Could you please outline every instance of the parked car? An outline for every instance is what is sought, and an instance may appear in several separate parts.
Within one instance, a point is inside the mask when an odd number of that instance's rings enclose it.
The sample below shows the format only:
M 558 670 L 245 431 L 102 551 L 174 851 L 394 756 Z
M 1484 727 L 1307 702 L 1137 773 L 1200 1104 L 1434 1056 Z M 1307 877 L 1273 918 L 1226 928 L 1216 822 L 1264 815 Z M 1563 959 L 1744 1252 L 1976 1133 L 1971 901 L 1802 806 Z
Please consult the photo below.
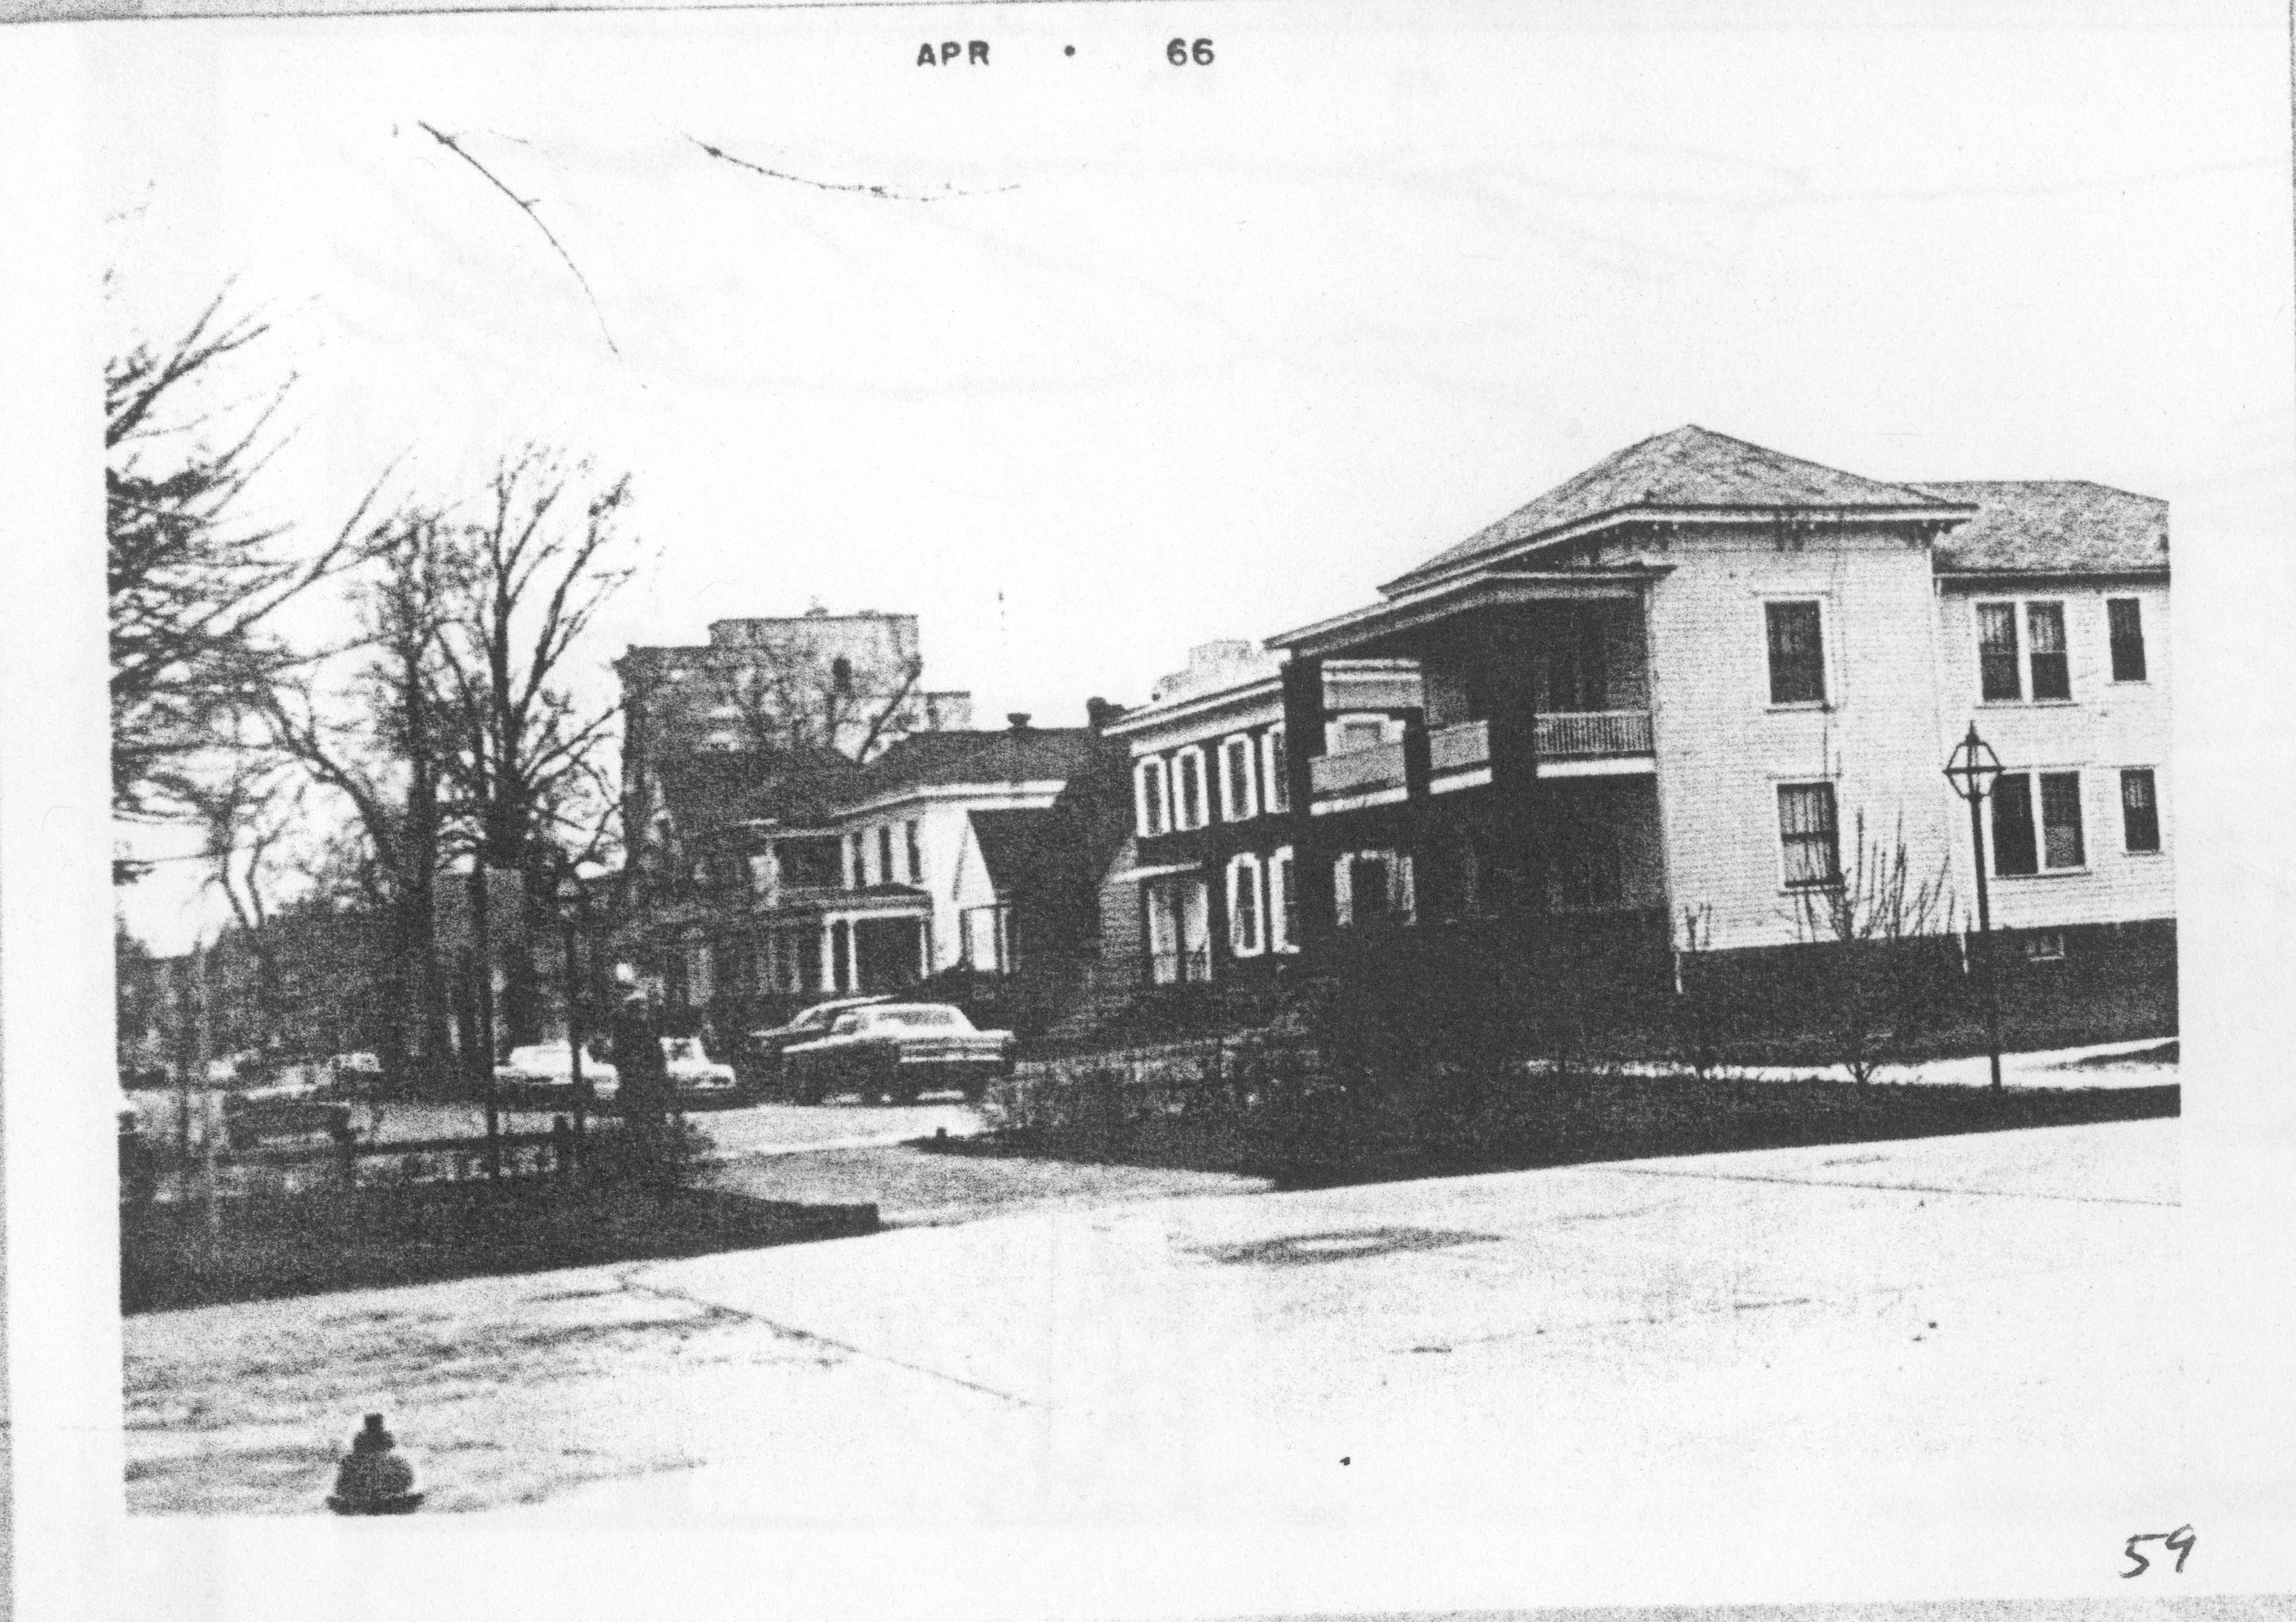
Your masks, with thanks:
M 736 1061 L 744 1085 L 755 1089 L 778 1080 L 782 1074 L 781 1056 L 790 1046 L 826 1037 L 837 1017 L 854 1009 L 892 1002 L 890 995 L 835 999 L 808 1007 L 782 1026 L 750 1032 Z
M 732 1102 L 737 1094 L 737 1076 L 732 1066 L 710 1059 L 699 1036 L 663 1037 L 660 1043 L 670 1085 L 679 1100 L 684 1103 Z
M 836 1016 L 824 1037 L 788 1046 L 781 1056 L 790 1085 L 800 1102 L 815 1102 L 834 1092 L 858 1091 L 865 1100 L 885 1097 L 911 1103 L 924 1091 L 957 1088 L 969 1099 L 979 1099 L 992 1079 L 1010 1071 L 1015 1038 L 1010 1031 L 977 1031 L 962 1011 L 953 1005 L 887 1003 L 851 1009 Z
M 347 1105 L 316 1101 L 310 1087 L 284 1084 L 232 1092 L 224 1096 L 222 1111 L 226 1139 L 232 1151 L 243 1151 L 266 1144 L 342 1138 L 351 1133 L 350 1112 Z
M 526 1107 L 546 1109 L 570 1109 L 574 1094 L 571 1045 L 562 1040 L 515 1047 L 495 1070 L 498 1095 Z M 610 1101 L 618 1091 L 619 1078 L 615 1067 L 586 1044 L 583 1058 L 583 1075 L 595 1100 Z

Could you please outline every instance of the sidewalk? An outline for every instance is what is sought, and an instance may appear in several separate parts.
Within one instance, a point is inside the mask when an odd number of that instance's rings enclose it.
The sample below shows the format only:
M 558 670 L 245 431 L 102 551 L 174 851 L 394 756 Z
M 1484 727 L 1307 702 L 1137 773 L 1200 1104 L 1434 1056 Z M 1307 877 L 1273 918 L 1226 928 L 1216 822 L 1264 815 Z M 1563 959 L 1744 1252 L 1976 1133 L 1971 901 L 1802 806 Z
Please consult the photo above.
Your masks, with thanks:
M 2004 1087 L 2038 1089 L 2118 1088 L 2176 1085 L 2178 1072 L 2178 1037 L 2167 1037 L 2097 1044 L 2085 1047 L 2002 1055 Z M 1989 1085 L 1989 1065 L 1983 1055 L 1886 1066 L 1873 1077 L 1882 1084 L 1983 1086 Z M 1850 1079 L 1840 1065 L 1765 1066 L 1718 1066 L 1712 1073 L 1716 1077 L 1753 1080 Z M 1680 1076 L 1687 1071 L 1679 1064 L 1628 1061 L 1600 1067 L 1637 1076 Z M 1525 1068 L 1534 1069 L 1554 1068 L 1546 1061 L 1532 1061 Z

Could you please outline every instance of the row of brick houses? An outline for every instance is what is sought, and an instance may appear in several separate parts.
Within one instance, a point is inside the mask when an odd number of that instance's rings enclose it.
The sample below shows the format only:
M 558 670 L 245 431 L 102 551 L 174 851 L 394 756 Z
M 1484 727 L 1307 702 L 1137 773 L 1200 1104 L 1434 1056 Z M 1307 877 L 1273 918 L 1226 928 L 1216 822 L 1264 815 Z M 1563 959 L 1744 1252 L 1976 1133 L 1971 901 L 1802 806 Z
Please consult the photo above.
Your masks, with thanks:
M 656 802 L 636 809 L 654 891 L 640 931 L 675 1001 L 707 1004 L 725 978 L 788 997 L 905 985 L 958 967 L 1006 974 L 1029 958 L 1098 1010 L 1174 987 L 1271 980 L 1347 932 L 1536 916 L 1546 933 L 1664 962 L 1688 948 L 1751 957 L 1807 940 L 1807 898 L 1883 845 L 1942 876 L 1965 926 L 1974 885 L 1967 815 L 1939 768 L 1973 722 L 2005 764 L 1983 824 L 1994 918 L 2033 963 L 2105 956 L 2174 1013 L 2167 504 L 2084 481 L 1888 483 L 1688 426 L 1622 450 L 1387 585 L 1367 606 L 1268 639 L 1206 643 L 1129 713 L 1095 701 L 1084 729 L 937 730 L 926 719 L 867 761 L 636 750 Z

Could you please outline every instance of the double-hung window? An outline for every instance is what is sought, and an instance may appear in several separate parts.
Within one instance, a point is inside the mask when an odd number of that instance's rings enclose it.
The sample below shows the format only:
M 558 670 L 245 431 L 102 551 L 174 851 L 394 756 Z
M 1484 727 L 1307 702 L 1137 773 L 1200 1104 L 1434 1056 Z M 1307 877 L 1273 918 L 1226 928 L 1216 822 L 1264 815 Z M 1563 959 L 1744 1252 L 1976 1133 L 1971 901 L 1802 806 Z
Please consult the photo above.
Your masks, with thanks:
M 1143 837 L 1158 837 L 1170 831 L 1170 805 L 1166 762 L 1158 757 L 1141 760 L 1136 769 L 1136 831 Z
M 2135 598 L 2108 598 L 2107 608 L 2112 676 L 2114 683 L 2147 681 L 2147 666 L 2140 599 Z
M 2087 865 L 2079 773 L 2070 772 L 2005 773 L 1994 783 L 1992 820 L 1995 874 L 2001 876 L 2030 876 L 2042 872 L 2077 870 Z M 2039 814 L 2036 818 L 2036 790 Z
M 1765 616 L 1770 702 L 1774 705 L 1823 704 L 1826 697 L 1821 605 L 1816 600 L 1766 602 Z
M 1267 865 L 1268 930 L 1271 950 L 1281 953 L 1299 950 L 1299 927 L 1296 889 L 1293 882 L 1293 848 L 1285 845 L 1273 853 Z
M 1180 831 L 1203 828 L 1210 820 L 1205 756 L 1201 747 L 1189 746 L 1174 756 L 1172 795 L 1173 826 Z
M 910 820 L 906 824 L 906 838 L 907 865 L 907 880 L 913 884 L 921 884 L 923 880 L 923 865 L 922 858 L 920 824 L 919 821 Z
M 2070 700 L 2070 691 L 2063 606 L 2061 602 L 2036 602 L 2026 604 L 2026 618 L 2030 650 L 2031 697 L 2037 701 Z
M 1260 858 L 1251 852 L 1241 852 L 1232 857 L 1227 867 L 1226 888 L 1231 955 L 1239 958 L 1256 956 L 1267 951 L 1266 908 Z
M 2131 854 L 2156 854 L 2162 848 L 2154 771 L 2150 768 L 2122 769 L 2120 775 L 2125 850 Z
M 1981 700 L 1990 702 L 2043 701 L 2062 701 L 2070 700 L 2070 668 L 2063 604 L 2054 601 L 2023 603 L 2023 644 L 2021 648 L 2017 602 L 1988 602 L 1976 604 Z
M 1820 888 L 1838 882 L 1841 876 L 1838 822 L 1833 784 L 1828 782 L 1778 785 L 1777 796 L 1785 881 L 1790 888 Z
M 896 881 L 894 832 L 891 823 L 881 824 L 878 830 L 878 874 L 880 883 L 890 883 Z
M 1285 813 L 1290 809 L 1287 755 L 1284 727 L 1278 724 L 1261 734 L 1260 746 L 1262 758 L 1265 807 L 1271 814 Z
M 2009 603 L 1980 603 L 1976 606 L 1981 698 L 1988 701 L 2017 701 L 2023 696 L 2015 605 Z
M 1224 822 L 1243 821 L 1259 815 L 1259 796 L 1256 781 L 1254 743 L 1249 735 L 1234 734 L 1223 741 L 1219 750 L 1218 770 L 1221 817 Z

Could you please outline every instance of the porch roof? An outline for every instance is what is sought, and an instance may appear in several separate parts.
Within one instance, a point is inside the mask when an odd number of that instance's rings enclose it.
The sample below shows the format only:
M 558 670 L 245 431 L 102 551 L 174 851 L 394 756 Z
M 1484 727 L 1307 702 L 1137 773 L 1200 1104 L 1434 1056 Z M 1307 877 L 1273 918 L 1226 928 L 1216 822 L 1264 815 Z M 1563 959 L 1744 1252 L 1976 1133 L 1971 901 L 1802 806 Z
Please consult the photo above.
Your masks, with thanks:
M 1668 566 L 1637 565 L 1624 568 L 1539 570 L 1491 567 L 1443 578 L 1362 608 L 1270 638 L 1268 645 L 1286 648 L 1296 657 L 1321 655 L 1357 647 L 1470 612 L 1541 602 L 1633 598 L 1652 581 L 1670 572 Z

